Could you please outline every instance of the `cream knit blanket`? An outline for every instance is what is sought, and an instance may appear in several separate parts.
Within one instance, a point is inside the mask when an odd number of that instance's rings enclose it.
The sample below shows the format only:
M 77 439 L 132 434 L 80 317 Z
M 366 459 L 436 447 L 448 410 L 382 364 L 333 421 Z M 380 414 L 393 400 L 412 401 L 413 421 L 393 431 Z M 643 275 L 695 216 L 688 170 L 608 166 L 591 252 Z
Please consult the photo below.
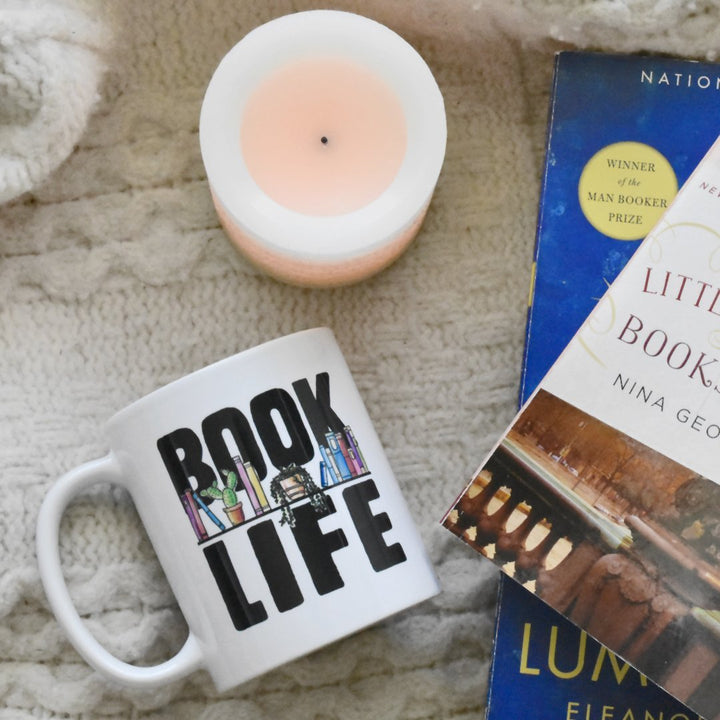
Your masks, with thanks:
M 304 0 L 129 0 L 124 2 L 3 2 L 0 6 L 0 190 L 7 203 L 0 207 L 0 488 L 0 720 L 126 718 L 137 720 L 282 720 L 480 718 L 484 707 L 494 618 L 495 571 L 437 523 L 515 409 L 553 52 L 564 45 L 620 50 L 654 50 L 712 59 L 720 47 L 720 6 L 717 1 L 641 0 L 550 1 L 394 0 L 315 2 Z M 59 474 L 104 452 L 102 421 L 133 399 L 187 372 L 270 338 L 319 324 L 332 327 L 344 352 L 445 586 L 441 596 L 379 625 L 218 697 L 203 672 L 157 691 L 128 690 L 104 681 L 78 657 L 50 613 L 37 576 L 33 524 L 44 492 Z M 357 286 L 330 291 L 298 289 L 277 283 L 251 268 L 228 244 L 212 208 L 198 147 L 198 114 L 206 83 L 219 60 L 248 30 L 274 16 L 319 5 L 358 11 L 391 26 L 413 43 L 432 67 L 445 98 L 450 133 L 445 164 L 424 228 L 406 254 L 386 272 Z M 127 495 L 117 489 L 103 488 L 74 505 L 62 525 L 62 556 L 70 591 L 99 641 L 128 661 L 153 663 L 169 656 L 183 643 L 184 624 Z

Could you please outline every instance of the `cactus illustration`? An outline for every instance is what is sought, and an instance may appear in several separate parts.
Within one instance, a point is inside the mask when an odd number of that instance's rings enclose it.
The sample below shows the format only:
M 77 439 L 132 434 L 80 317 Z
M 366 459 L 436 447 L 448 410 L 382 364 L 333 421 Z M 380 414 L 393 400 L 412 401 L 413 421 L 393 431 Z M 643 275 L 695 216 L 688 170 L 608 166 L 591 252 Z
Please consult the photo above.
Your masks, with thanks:
M 239 480 L 237 474 L 233 471 L 222 470 L 222 473 L 225 478 L 225 487 L 220 489 L 217 479 L 214 480 L 212 486 L 206 489 L 200 490 L 200 495 L 215 499 L 221 499 L 226 507 L 232 507 L 238 504 L 238 498 L 235 489 Z

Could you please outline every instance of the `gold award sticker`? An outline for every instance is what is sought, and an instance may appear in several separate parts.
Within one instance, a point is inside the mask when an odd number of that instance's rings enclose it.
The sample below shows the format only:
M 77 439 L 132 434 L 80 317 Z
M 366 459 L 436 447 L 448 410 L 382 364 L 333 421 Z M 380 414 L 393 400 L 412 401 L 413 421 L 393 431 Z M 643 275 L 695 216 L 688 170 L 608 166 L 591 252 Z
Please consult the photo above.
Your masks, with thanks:
M 650 231 L 677 193 L 678 185 L 674 171 L 667 159 L 653 147 L 639 142 L 620 142 L 603 147 L 586 164 L 581 175 L 578 188 L 580 206 L 586 218 L 594 228 L 605 235 L 617 240 L 637 240 L 643 238 Z

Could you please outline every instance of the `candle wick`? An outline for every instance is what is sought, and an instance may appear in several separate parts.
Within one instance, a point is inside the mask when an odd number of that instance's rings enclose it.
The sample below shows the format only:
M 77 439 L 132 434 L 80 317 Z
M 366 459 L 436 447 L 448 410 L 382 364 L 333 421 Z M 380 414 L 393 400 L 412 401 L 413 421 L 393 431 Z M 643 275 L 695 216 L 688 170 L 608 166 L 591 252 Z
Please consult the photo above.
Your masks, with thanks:
M 321 139 L 321 143 L 325 145 L 328 143 L 328 139 L 326 136 L 322 136 Z

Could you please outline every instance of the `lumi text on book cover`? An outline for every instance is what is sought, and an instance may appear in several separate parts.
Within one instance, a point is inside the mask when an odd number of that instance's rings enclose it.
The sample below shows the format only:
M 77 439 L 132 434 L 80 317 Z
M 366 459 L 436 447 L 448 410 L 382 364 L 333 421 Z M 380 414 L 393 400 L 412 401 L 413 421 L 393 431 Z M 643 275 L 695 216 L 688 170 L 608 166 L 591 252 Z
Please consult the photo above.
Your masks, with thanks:
M 526 720 L 702 720 L 699 716 L 668 694 L 587 634 L 504 574 L 500 576 L 495 641 L 487 706 L 486 720 L 507 720 L 519 718 Z
M 720 718 L 720 290 L 720 140 L 716 142 L 540 384 L 538 388 L 443 519 L 444 525 L 628 662 L 706 719 Z

